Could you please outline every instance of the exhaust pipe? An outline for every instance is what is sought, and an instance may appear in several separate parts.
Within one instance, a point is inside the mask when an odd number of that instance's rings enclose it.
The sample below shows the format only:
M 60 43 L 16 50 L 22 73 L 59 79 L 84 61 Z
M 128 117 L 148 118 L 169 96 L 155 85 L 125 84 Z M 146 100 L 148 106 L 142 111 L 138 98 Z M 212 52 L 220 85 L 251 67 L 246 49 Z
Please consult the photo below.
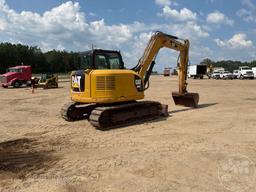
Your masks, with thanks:
M 195 108 L 198 107 L 199 98 L 199 94 L 197 93 L 187 93 L 189 92 L 181 94 L 178 92 L 173 92 L 172 95 L 173 99 L 175 103 L 175 105 L 182 105 L 182 106 Z

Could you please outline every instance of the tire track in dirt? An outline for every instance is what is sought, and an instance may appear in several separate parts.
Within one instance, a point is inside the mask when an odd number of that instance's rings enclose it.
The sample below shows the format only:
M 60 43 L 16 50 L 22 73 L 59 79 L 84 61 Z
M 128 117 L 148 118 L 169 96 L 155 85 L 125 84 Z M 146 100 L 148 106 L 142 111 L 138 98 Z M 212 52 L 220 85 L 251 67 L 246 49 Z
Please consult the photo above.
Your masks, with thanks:
M 23 178 L 28 176 L 32 174 L 36 171 L 41 170 L 41 172 L 46 172 L 48 168 L 50 168 L 56 161 L 58 157 L 53 157 L 51 151 L 37 150 L 37 146 L 41 144 L 34 140 L 27 138 L 20 138 L 12 140 L 5 141 L 0 143 L 0 174 L 1 180 L 9 179 L 8 177 L 4 177 L 7 175 L 11 177 Z

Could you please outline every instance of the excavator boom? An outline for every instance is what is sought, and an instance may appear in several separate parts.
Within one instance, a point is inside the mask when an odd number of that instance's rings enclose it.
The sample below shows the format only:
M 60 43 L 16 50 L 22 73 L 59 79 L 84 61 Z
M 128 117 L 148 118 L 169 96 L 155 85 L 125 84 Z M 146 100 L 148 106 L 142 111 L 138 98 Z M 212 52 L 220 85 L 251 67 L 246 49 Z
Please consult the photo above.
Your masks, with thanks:
M 152 70 L 152 65 L 154 65 L 154 61 L 160 49 L 164 47 L 172 49 L 180 52 L 180 55 L 178 65 L 179 87 L 179 92 L 173 92 L 172 95 L 174 101 L 176 105 L 182 105 L 188 107 L 198 107 L 199 95 L 198 93 L 187 93 L 187 70 L 189 59 L 189 40 L 184 40 L 177 37 L 160 32 L 156 32 L 151 38 L 144 52 L 144 53 L 135 69 L 141 77 L 145 77 L 147 84 L 149 77 L 148 71 L 150 74 Z

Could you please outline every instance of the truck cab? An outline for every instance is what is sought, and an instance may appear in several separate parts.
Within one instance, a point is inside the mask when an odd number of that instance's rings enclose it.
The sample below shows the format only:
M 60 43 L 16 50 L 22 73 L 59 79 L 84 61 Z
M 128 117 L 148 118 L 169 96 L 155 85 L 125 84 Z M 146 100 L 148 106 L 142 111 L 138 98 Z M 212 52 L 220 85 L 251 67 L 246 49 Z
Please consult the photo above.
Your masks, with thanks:
M 211 78 L 216 79 L 220 79 L 220 71 L 214 71 L 211 76 Z
M 256 67 L 253 67 L 252 70 L 254 74 L 254 78 L 256 78 Z
M 7 88 L 8 86 L 12 86 L 16 88 L 17 88 L 23 85 L 24 84 L 29 85 L 31 84 L 31 80 L 32 74 L 31 66 L 16 66 L 8 69 L 7 73 L 0 75 L 0 83 L 2 87 Z
M 239 69 L 238 78 L 243 79 L 247 78 L 252 79 L 254 79 L 254 74 L 251 68 L 247 66 L 241 66 L 243 67 L 239 67 Z

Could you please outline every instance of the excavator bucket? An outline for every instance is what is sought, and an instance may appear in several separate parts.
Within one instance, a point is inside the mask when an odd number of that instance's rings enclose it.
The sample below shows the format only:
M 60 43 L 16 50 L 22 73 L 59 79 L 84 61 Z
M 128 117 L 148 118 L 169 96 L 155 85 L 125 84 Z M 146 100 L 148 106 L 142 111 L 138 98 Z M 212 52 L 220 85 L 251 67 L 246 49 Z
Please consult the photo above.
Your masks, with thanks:
M 191 107 L 196 108 L 198 105 L 199 98 L 199 94 L 197 93 L 187 93 L 181 94 L 177 92 L 173 92 L 172 95 L 174 101 L 176 105 L 181 105 L 187 107 Z

